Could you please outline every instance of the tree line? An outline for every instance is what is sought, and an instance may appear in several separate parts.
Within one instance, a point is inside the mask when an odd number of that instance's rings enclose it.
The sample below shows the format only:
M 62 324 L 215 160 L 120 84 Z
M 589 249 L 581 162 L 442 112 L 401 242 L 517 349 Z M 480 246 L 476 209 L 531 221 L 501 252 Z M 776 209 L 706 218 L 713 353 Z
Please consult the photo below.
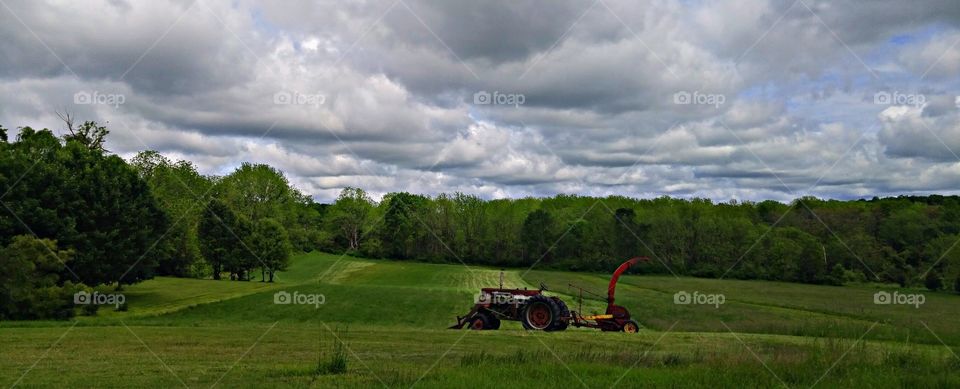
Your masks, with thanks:
M 22 127 L 13 141 L 0 126 L 0 271 L 0 319 L 64 318 L 75 314 L 70 295 L 105 284 L 118 288 L 158 276 L 166 276 L 272 282 L 286 266 L 291 253 L 318 250 L 369 257 L 495 266 L 610 272 L 625 258 L 644 254 L 653 260 L 632 270 L 639 273 L 720 278 L 756 279 L 838 285 L 850 282 L 877 282 L 960 291 L 960 258 L 955 247 L 960 237 L 960 199 L 956 196 L 907 196 L 847 201 L 801 198 L 787 204 L 772 201 L 719 203 L 703 199 L 562 196 L 487 200 L 461 193 L 428 196 L 403 192 L 389 193 L 377 202 L 360 188 L 345 188 L 332 204 L 319 204 L 293 187 L 280 171 L 267 165 L 245 163 L 226 176 L 202 175 L 191 161 L 174 161 L 154 151 L 144 151 L 127 161 L 103 148 L 109 131 L 93 121 L 75 125 L 66 117 L 67 133 L 59 138 L 52 131 Z
M 639 273 L 718 278 L 756 279 L 839 285 L 849 282 L 897 283 L 901 286 L 924 286 L 932 290 L 952 289 L 960 292 L 960 249 L 954 248 L 960 237 L 960 199 L 956 196 L 906 196 L 845 201 L 804 197 L 787 204 L 774 201 L 717 203 L 707 199 L 680 199 L 667 197 L 640 199 L 618 196 L 600 198 L 571 195 L 536 198 L 486 200 L 461 193 L 428 196 L 406 193 L 390 193 L 376 203 L 362 189 L 346 188 L 335 202 L 324 209 L 324 250 L 355 253 L 368 257 L 496 266 L 610 272 L 625 258 L 640 255 L 651 257 L 651 261 L 635 268 Z

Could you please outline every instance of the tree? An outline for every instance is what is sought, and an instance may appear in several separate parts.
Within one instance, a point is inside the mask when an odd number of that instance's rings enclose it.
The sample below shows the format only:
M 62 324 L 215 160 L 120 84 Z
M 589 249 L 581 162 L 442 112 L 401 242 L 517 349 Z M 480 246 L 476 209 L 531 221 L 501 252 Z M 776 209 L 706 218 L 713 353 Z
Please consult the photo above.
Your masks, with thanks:
M 158 275 L 184 276 L 193 276 L 194 264 L 202 260 L 197 239 L 197 228 L 200 217 L 208 200 L 212 183 L 210 179 L 199 174 L 195 166 L 187 161 L 173 162 L 156 152 L 147 150 L 140 153 L 132 159 L 131 163 L 141 177 L 148 183 L 151 192 L 157 199 L 162 209 L 173 224 L 168 231 L 164 239 L 159 242 L 153 252 L 157 254 L 158 262 Z
M 73 294 L 82 289 L 83 285 L 78 285 L 71 282 L 59 283 L 59 273 L 65 269 L 73 253 L 68 250 L 58 250 L 56 242 L 44 239 L 37 239 L 32 236 L 21 235 L 13 238 L 11 243 L 5 247 L 0 246 L 0 282 L 0 320 L 66 319 L 74 316 Z
M 550 213 L 542 209 L 537 209 L 527 215 L 523 225 L 522 235 L 522 239 L 524 246 L 524 257 L 528 264 L 532 264 L 542 259 L 546 259 L 549 261 L 551 245 L 555 242 L 553 231 L 553 220 Z
M 169 221 L 149 191 L 148 186 L 125 161 L 116 155 L 105 156 L 78 143 L 68 142 L 63 153 L 63 169 L 69 174 L 65 177 L 66 201 L 63 205 L 67 215 L 72 217 L 76 230 L 76 234 L 57 237 L 61 243 L 77 251 L 74 269 L 84 282 L 90 285 L 105 283 L 130 284 L 153 277 L 156 260 L 149 255 L 149 250 L 169 227 Z
M 336 201 L 329 209 L 327 213 L 327 221 L 328 225 L 335 226 L 341 236 L 345 241 L 347 246 L 347 250 L 354 251 L 359 249 L 364 227 L 367 222 L 367 219 L 373 208 L 372 201 L 362 189 L 350 187 L 346 187 L 340 194 Z
M 924 284 L 927 289 L 931 291 L 937 291 L 943 289 L 944 281 L 942 277 L 937 273 L 936 269 L 931 269 L 926 275 Z
M 61 274 L 66 280 L 79 276 L 79 281 L 89 285 L 116 283 L 118 288 L 124 284 L 130 284 L 152 277 L 156 266 L 155 257 L 146 255 L 168 227 L 168 220 L 149 191 L 149 187 L 126 162 L 116 155 L 108 155 L 70 138 L 63 144 L 48 130 L 37 131 L 25 126 L 13 143 L 0 159 L 0 171 L 15 177 L 22 177 L 21 181 L 3 180 L 0 186 L 5 192 L 4 202 L 16 217 L 0 216 L 0 244 L 7 244 L 11 236 L 29 234 L 57 241 L 62 247 L 74 249 L 76 254 L 71 265 L 74 272 Z
M 486 244 L 485 240 L 489 225 L 487 219 L 487 203 L 477 196 L 464 194 L 459 192 L 454 194 L 452 199 L 454 206 L 455 217 L 457 221 L 456 229 L 455 245 L 459 254 L 463 258 L 488 262 L 493 258 L 484 258 L 483 251 Z
M 230 271 L 234 273 L 243 269 L 249 261 L 246 260 L 248 253 L 241 238 L 246 235 L 248 227 L 245 222 L 241 219 L 222 201 L 214 199 L 207 204 L 205 211 L 200 220 L 198 230 L 198 238 L 202 255 L 211 267 L 214 280 L 220 280 L 222 271 Z
M 424 196 L 414 195 L 404 192 L 392 193 L 384 197 L 381 206 L 386 208 L 383 221 L 382 236 L 383 245 L 387 255 L 391 257 L 403 259 L 412 258 L 417 254 L 417 249 L 422 243 L 422 236 L 423 228 L 421 228 L 418 214 L 423 212 L 430 200 Z
M 86 121 L 80 125 L 75 127 L 74 119 L 69 113 L 61 114 L 58 112 L 57 114 L 65 124 L 69 133 L 63 137 L 68 142 L 76 142 L 91 150 L 99 152 L 105 152 L 104 145 L 106 136 L 110 133 L 105 126 L 101 126 L 93 121 Z
M 269 282 L 274 282 L 275 271 L 285 270 L 289 262 L 290 246 L 286 232 L 283 227 L 277 220 L 267 218 L 259 221 L 255 225 L 249 238 L 249 246 L 261 263 L 261 281 L 265 281 L 264 272 L 269 276 Z
M 239 167 L 220 181 L 218 187 L 218 197 L 250 221 L 258 221 L 264 218 L 270 217 L 286 225 L 295 221 L 295 208 L 298 203 L 304 201 L 305 197 L 288 183 L 282 172 L 265 164 L 256 164 L 244 163 Z
M 846 270 L 841 263 L 836 263 L 832 269 L 829 275 L 826 280 L 826 283 L 830 285 L 841 286 L 844 284 L 846 276 Z
M 627 258 L 638 255 L 642 247 L 641 240 L 647 241 L 646 236 L 650 225 L 638 223 L 636 219 L 636 212 L 631 208 L 617 208 L 614 213 L 612 222 L 614 231 L 613 238 L 613 245 L 615 252 L 617 258 Z

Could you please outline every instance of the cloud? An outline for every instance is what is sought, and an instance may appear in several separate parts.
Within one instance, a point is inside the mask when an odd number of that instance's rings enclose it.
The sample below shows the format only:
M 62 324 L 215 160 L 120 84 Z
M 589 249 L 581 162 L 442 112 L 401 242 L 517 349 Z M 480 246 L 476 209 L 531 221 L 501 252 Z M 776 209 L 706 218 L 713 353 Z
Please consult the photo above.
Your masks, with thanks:
M 126 157 L 146 148 L 194 161 L 207 174 L 224 174 L 244 161 L 270 163 L 285 171 L 295 185 L 322 201 L 332 200 L 343 186 L 361 186 L 378 196 L 397 189 L 425 193 L 461 191 L 491 198 L 576 193 L 602 196 L 607 194 L 783 200 L 804 194 L 843 198 L 904 193 L 947 192 L 956 186 L 960 123 L 956 102 L 960 5 L 949 0 L 852 2 L 756 0 L 736 3 L 718 1 L 488 2 L 381 1 L 353 2 L 156 1 L 91 0 L 71 3 L 14 1 L 0 11 L 5 21 L 0 28 L 0 122 L 7 127 L 27 125 L 63 129 L 54 113 L 68 111 L 79 118 L 109 122 L 108 148 Z M 877 91 L 923 94 L 923 104 L 877 103 Z M 513 104 L 479 104 L 472 99 L 478 91 L 523 97 Z M 122 104 L 77 103 L 76 94 L 122 97 Z M 693 97 L 678 104 L 677 93 Z

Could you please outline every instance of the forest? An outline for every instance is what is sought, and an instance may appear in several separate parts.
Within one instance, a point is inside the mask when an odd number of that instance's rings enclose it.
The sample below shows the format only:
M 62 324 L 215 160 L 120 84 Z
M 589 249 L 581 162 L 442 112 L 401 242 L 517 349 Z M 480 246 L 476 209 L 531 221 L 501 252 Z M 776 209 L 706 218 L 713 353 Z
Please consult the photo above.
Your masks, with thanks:
M 960 257 L 954 247 L 960 238 L 960 199 L 956 196 L 905 196 L 841 201 L 806 197 L 785 204 L 774 201 L 751 202 L 743 201 L 715 202 L 708 199 L 593 197 L 562 194 L 544 198 L 486 199 L 458 192 L 432 196 L 402 192 L 389 193 L 376 201 L 361 188 L 345 188 L 332 204 L 319 204 L 291 184 L 280 170 L 263 164 L 244 163 L 225 176 L 203 175 L 191 161 L 174 161 L 154 151 L 143 151 L 127 161 L 104 148 L 108 129 L 92 121 L 77 124 L 68 119 L 64 137 L 29 127 L 19 127 L 14 139 L 8 139 L 9 130 L 0 127 L 0 281 L 0 319 L 67 318 L 75 314 L 70 295 L 102 285 L 118 288 L 158 276 L 205 278 L 217 280 L 273 282 L 275 272 L 285 269 L 291 252 L 323 251 L 367 257 L 505 267 L 607 272 L 629 256 L 649 256 L 651 261 L 633 270 L 638 273 L 715 278 L 758 279 L 817 284 L 884 283 L 960 292 Z

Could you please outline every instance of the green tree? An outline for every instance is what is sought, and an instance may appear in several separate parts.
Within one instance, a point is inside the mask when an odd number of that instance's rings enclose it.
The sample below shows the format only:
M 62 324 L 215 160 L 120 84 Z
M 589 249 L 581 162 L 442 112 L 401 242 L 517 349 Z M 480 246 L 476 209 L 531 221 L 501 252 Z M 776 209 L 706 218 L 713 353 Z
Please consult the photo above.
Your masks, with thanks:
M 423 243 L 421 221 L 417 219 L 423 217 L 417 214 L 423 212 L 430 200 L 424 196 L 414 195 L 404 192 L 387 194 L 381 203 L 382 207 L 386 208 L 383 221 L 382 234 L 382 242 L 387 255 L 394 258 L 406 259 L 412 258 L 417 254 L 417 250 Z
M 340 237 L 345 241 L 347 250 L 354 251 L 359 249 L 365 226 L 368 222 L 368 217 L 371 213 L 373 209 L 373 205 L 372 201 L 363 189 L 348 187 L 343 189 L 335 203 L 328 209 L 326 217 L 328 225 L 333 226 L 338 232 Z
M 75 126 L 74 119 L 69 113 L 65 114 L 57 113 L 66 126 L 69 134 L 64 135 L 64 139 L 68 142 L 75 142 L 91 150 L 103 153 L 105 151 L 104 146 L 109 130 L 104 126 L 99 125 L 96 121 L 86 121 L 78 126 Z
M 6 194 L 3 201 L 11 211 L 0 216 L 0 244 L 6 244 L 13 235 L 34 234 L 42 238 L 55 239 L 62 247 L 74 249 L 76 254 L 71 266 L 74 272 L 61 274 L 66 279 L 76 277 L 87 285 L 117 283 L 117 287 L 153 277 L 156 259 L 148 253 L 170 224 L 146 184 L 126 162 L 116 155 L 108 155 L 72 138 L 63 144 L 48 130 L 37 131 L 25 126 L 13 144 L 4 147 L 9 149 L 0 159 L 0 170 L 12 177 L 23 177 L 18 182 L 13 178 L 2 180 L 0 187 Z
M 77 253 L 73 268 L 85 283 L 92 285 L 117 282 L 118 286 L 152 278 L 157 261 L 149 254 L 149 250 L 169 227 L 169 221 L 149 191 L 148 186 L 125 161 L 116 155 L 105 156 L 83 144 L 68 142 L 62 154 L 64 170 L 68 172 L 65 182 L 66 195 L 64 207 L 73 220 L 76 231 L 75 235 L 68 234 L 57 239 L 63 244 L 75 249 Z
M 933 291 L 937 291 L 943 289 L 944 283 L 943 277 L 935 270 L 937 269 L 931 269 L 926 275 L 924 284 L 927 289 Z
M 275 272 L 285 270 L 288 265 L 291 248 L 289 242 L 286 232 L 281 224 L 276 220 L 267 218 L 261 220 L 254 225 L 252 232 L 249 238 L 249 247 L 255 254 L 261 264 L 261 281 L 265 281 L 264 272 L 269 278 L 269 282 L 274 282 Z
M 614 231 L 612 244 L 614 248 L 616 257 L 619 259 L 632 257 L 638 255 L 642 251 L 646 251 L 641 244 L 641 240 L 646 241 L 650 239 L 647 235 L 650 225 L 637 222 L 636 213 L 632 208 L 617 208 L 614 213 L 612 222 Z
M 549 212 L 542 209 L 537 209 L 527 215 L 523 225 L 522 235 L 522 239 L 524 246 L 524 257 L 527 264 L 532 264 L 542 259 L 549 261 L 551 256 L 549 251 L 555 241 L 553 230 L 553 219 Z
M 219 198 L 252 222 L 270 217 L 284 224 L 292 223 L 295 218 L 295 210 L 297 203 L 303 200 L 304 196 L 291 186 L 282 172 L 268 165 L 244 163 L 239 167 L 220 181 L 218 186 Z
M 59 250 L 53 240 L 37 239 L 32 236 L 20 235 L 13 238 L 11 243 L 5 247 L 0 246 L 0 285 L 0 320 L 65 319 L 74 316 L 73 295 L 84 287 L 68 281 L 61 284 L 58 276 L 66 267 L 66 263 L 71 260 L 72 252 L 68 250 Z
M 208 203 L 199 223 L 198 232 L 201 253 L 211 267 L 213 278 L 219 280 L 223 271 L 235 272 L 243 269 L 248 253 L 244 247 L 243 238 L 247 232 L 248 228 L 247 224 L 224 203 L 220 200 L 214 199 Z
M 188 161 L 173 162 L 155 151 L 144 151 L 135 156 L 131 163 L 141 177 L 146 180 L 152 193 L 157 199 L 164 212 L 173 224 L 163 240 L 159 241 L 154 251 L 158 259 L 158 274 L 176 276 L 193 276 L 194 266 L 201 258 L 197 236 L 197 230 L 199 221 L 209 197 L 212 181 L 199 173 L 194 165 Z

